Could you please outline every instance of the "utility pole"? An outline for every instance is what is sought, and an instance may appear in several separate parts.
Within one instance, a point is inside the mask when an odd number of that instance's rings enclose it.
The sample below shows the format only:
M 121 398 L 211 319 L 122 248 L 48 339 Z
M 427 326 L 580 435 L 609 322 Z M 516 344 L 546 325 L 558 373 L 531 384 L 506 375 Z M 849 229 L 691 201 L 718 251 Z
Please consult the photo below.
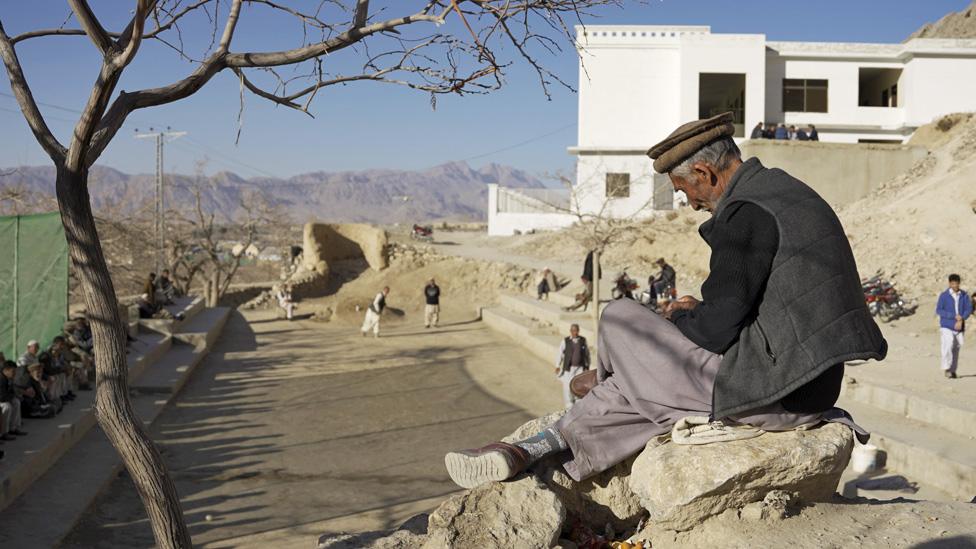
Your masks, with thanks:
M 164 208 L 163 158 L 164 154 L 164 142 L 172 141 L 187 134 L 185 131 L 173 132 L 168 125 L 165 131 L 157 131 L 151 126 L 148 133 L 138 133 L 139 129 L 135 128 L 135 138 L 140 139 L 154 138 L 156 147 L 155 195 L 154 214 L 154 230 L 155 252 L 154 269 L 157 274 L 162 270 L 164 262 L 163 255 L 165 239 Z

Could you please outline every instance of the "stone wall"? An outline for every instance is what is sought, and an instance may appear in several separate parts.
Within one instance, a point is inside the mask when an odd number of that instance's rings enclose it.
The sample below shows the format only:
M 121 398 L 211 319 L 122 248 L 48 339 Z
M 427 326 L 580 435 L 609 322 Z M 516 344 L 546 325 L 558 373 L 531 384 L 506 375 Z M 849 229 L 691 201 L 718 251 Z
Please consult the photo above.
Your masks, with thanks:
M 917 162 L 928 154 L 923 147 L 893 144 L 862 144 L 767 140 L 744 140 L 740 145 L 744 159 L 755 156 L 768 168 L 780 168 L 811 186 L 832 205 L 837 206 L 864 198 L 876 190 L 880 184 L 906 172 Z
M 304 267 L 309 270 L 317 271 L 321 274 L 327 274 L 329 261 L 364 257 L 373 270 L 382 270 L 388 266 L 387 253 L 388 236 L 385 230 L 366 224 L 340 224 L 308 223 L 304 226 L 303 237 L 303 247 Z

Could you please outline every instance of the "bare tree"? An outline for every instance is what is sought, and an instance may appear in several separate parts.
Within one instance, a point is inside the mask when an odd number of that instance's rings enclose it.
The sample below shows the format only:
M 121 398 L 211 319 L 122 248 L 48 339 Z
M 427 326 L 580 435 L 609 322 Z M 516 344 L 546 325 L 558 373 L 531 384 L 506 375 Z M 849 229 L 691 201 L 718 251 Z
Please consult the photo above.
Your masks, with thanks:
M 593 334 L 598 334 L 600 282 L 600 258 L 611 244 L 629 244 L 637 237 L 633 230 L 634 222 L 644 216 L 652 209 L 654 202 L 653 182 L 647 182 L 650 191 L 647 199 L 628 205 L 625 211 L 620 211 L 618 198 L 629 197 L 632 189 L 629 178 L 626 183 L 613 183 L 602 178 L 603 170 L 595 170 L 595 176 L 580 180 L 562 175 L 554 176 L 566 191 L 566 200 L 553 200 L 550 191 L 538 196 L 511 194 L 512 199 L 519 201 L 531 212 L 565 214 L 576 219 L 568 230 L 569 235 L 585 250 L 592 252 L 591 265 L 593 293 L 592 322 Z M 642 184 L 638 180 L 636 189 Z
M 533 68 L 546 96 L 553 85 L 569 86 L 537 62 L 537 53 L 558 51 L 560 41 L 575 39 L 566 19 L 579 20 L 581 11 L 602 4 L 618 4 L 617 0 L 402 0 L 371 12 L 369 0 L 343 2 L 322 0 L 312 12 L 268 0 L 192 0 L 134 0 L 135 10 L 128 24 L 118 32 L 107 29 L 86 0 L 67 0 L 79 28 L 32 29 L 10 37 L 0 21 L 0 51 L 14 95 L 35 138 L 56 166 L 56 193 L 74 267 L 81 275 L 87 309 L 92 318 L 97 364 L 96 417 L 125 464 L 144 504 L 159 547 L 189 547 L 191 543 L 177 494 L 158 451 L 135 416 L 128 397 L 124 330 L 112 281 L 98 237 L 88 191 L 88 171 L 130 115 L 137 110 L 176 102 L 195 94 L 220 72 L 232 72 L 243 90 L 280 105 L 308 113 L 311 102 L 324 87 L 358 81 L 370 81 L 405 86 L 429 93 L 433 105 L 438 94 L 485 93 L 501 87 L 505 70 L 518 58 Z M 103 57 L 87 101 L 66 146 L 50 131 L 27 80 L 15 47 L 25 40 L 86 36 Z M 115 93 L 120 80 L 146 40 L 157 40 L 196 66 L 190 74 L 161 87 Z M 285 50 L 236 52 L 231 48 L 245 4 L 249 15 L 277 14 L 295 18 L 301 29 L 297 47 Z M 196 55 L 183 49 L 181 22 L 194 15 L 212 21 L 212 38 L 205 52 Z M 330 71 L 331 58 L 344 51 L 362 58 L 361 70 L 349 75 Z M 292 65 L 300 79 L 282 76 L 276 69 Z M 449 17 L 460 20 L 455 34 L 442 27 Z M 514 60 L 500 57 L 507 50 Z M 105 9 L 120 10 L 113 2 Z
M 246 257 L 247 249 L 263 240 L 262 244 L 281 244 L 280 239 L 273 228 L 286 217 L 280 208 L 270 202 L 260 190 L 246 188 L 242 193 L 235 213 L 207 206 L 208 181 L 200 174 L 195 181 L 184 189 L 192 194 L 193 208 L 189 214 L 184 213 L 183 209 L 171 210 L 167 216 L 170 220 L 170 230 L 167 245 L 168 264 L 180 290 L 187 292 L 192 288 L 195 278 L 199 275 L 204 279 L 207 306 L 216 306 L 219 300 L 227 291 Z M 222 242 L 225 236 L 233 237 L 238 245 L 232 249 L 226 249 Z

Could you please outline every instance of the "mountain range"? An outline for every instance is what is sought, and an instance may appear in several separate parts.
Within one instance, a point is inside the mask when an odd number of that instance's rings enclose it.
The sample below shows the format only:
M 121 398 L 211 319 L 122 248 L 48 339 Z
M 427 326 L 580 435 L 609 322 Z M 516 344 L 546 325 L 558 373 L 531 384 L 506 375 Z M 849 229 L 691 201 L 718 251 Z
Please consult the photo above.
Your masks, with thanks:
M 508 187 L 541 188 L 545 186 L 540 180 L 524 171 L 498 164 L 491 164 L 475 169 L 464 162 L 451 162 L 421 171 L 374 169 L 359 171 L 329 172 L 322 171 L 302 174 L 287 178 L 260 177 L 244 178 L 232 172 L 219 172 L 209 176 L 165 175 L 167 208 L 194 205 L 192 187 L 203 188 L 203 209 L 233 215 L 239 213 L 242 198 L 252 191 L 260 191 L 268 201 L 281 207 L 291 222 L 301 223 L 312 220 L 335 222 L 399 223 L 439 220 L 476 221 L 487 219 L 487 184 L 494 183 Z M 127 174 L 109 167 L 95 165 L 90 172 L 89 185 L 95 211 L 109 208 L 132 212 L 154 197 L 154 176 L 149 174 Z M 11 174 L 0 177 L 0 188 L 18 186 L 32 192 L 54 195 L 55 168 L 44 166 L 19 167 Z

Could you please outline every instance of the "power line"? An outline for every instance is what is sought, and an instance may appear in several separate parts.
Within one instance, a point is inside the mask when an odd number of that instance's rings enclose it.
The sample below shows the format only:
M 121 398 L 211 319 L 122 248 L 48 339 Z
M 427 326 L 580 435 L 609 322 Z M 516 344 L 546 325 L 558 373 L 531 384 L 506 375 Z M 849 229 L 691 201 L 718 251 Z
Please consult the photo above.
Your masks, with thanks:
M 465 158 L 459 161 L 465 162 L 504 152 L 521 147 L 525 145 L 559 133 L 573 127 L 577 126 L 577 123 L 573 123 L 561 127 L 551 131 L 508 146 L 485 153 Z
M 212 154 L 223 157 L 226 161 L 254 172 L 270 177 L 277 178 L 277 176 L 265 170 L 250 165 L 220 151 L 210 146 L 192 139 L 186 137 L 186 141 L 192 143 L 198 147 L 206 149 Z M 82 111 L 68 107 L 44 102 L 35 102 L 40 105 L 67 112 L 78 114 L 82 114 Z M 44 116 L 45 119 L 57 120 L 74 124 L 78 121 L 52 116 Z M 0 110 L 17 114 L 22 116 L 22 111 L 0 107 Z M 0 96 L 16 99 L 14 95 L 4 92 L 0 92 Z M 196 152 L 189 148 L 185 148 L 179 147 L 188 152 Z M 126 120 L 125 124 L 130 125 L 136 122 Z M 166 127 L 162 124 L 153 124 L 153 126 Z

